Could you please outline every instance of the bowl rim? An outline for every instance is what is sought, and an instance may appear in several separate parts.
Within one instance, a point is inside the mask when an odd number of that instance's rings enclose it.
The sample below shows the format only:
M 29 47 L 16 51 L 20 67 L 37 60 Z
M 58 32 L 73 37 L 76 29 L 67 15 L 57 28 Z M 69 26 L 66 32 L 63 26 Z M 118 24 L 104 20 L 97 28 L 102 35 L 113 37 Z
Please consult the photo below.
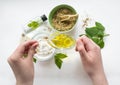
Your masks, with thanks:
M 78 19 L 78 17 L 76 20 L 74 25 L 71 29 L 63 31 L 60 31 L 54 28 L 52 24 L 52 20 L 53 16 L 56 12 L 58 9 L 62 8 L 66 8 L 70 9 L 73 13 L 77 14 L 76 10 L 71 6 L 67 4 L 61 4 L 56 6 L 50 11 L 48 19 L 50 27 L 56 31 L 61 32 L 59 33 L 64 33 L 69 32 L 74 29 L 77 23 Z

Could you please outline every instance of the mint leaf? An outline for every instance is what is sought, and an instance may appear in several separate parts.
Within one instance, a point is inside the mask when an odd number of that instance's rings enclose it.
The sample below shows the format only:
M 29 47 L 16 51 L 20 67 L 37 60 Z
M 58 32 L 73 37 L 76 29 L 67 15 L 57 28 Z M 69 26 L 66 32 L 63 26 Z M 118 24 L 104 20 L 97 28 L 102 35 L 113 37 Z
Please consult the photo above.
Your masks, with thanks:
M 61 60 L 67 57 L 67 55 L 62 53 L 57 53 L 54 57 L 56 66 L 60 69 L 61 69 L 63 61 Z

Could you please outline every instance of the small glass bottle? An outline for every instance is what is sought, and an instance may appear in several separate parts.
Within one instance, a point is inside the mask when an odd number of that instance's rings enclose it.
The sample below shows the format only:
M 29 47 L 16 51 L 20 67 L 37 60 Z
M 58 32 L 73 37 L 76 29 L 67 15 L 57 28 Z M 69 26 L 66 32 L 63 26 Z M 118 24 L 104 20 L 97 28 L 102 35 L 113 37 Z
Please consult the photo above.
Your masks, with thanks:
M 47 19 L 46 15 L 41 15 L 43 16 L 37 17 L 29 22 L 29 23 L 25 25 L 24 32 L 26 34 L 38 28 L 41 24 L 47 20 Z

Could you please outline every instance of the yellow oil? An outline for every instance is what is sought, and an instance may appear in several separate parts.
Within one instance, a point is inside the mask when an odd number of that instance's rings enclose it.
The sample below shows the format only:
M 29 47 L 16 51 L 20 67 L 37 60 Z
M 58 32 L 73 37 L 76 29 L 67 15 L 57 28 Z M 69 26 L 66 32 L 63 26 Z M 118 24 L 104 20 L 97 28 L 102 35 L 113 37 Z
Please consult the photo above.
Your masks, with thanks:
M 52 40 L 52 41 L 57 48 L 69 48 L 75 44 L 75 40 L 71 37 L 69 35 L 63 34 L 59 34 L 55 36 Z

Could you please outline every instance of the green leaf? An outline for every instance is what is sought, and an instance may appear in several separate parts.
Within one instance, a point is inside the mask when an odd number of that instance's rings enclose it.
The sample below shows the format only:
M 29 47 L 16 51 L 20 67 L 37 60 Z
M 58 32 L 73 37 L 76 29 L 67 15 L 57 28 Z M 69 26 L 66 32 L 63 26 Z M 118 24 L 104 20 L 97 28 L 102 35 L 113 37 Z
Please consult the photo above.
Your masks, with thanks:
M 104 37 L 111 35 L 109 34 L 104 34 Z
M 36 64 L 37 59 L 33 57 L 33 62 L 35 62 Z M 28 54 L 24 54 L 23 56 L 24 58 L 28 57 Z
M 100 23 L 99 22 L 95 22 L 96 27 L 100 30 L 104 31 L 105 30 L 104 26 Z
M 67 55 L 60 53 L 56 54 L 55 57 L 57 57 L 61 59 L 63 59 L 67 57 Z
M 99 38 L 97 37 L 92 37 L 92 40 L 97 44 L 99 42 Z
M 85 35 L 87 34 L 83 34 L 79 35 L 80 37 L 84 35 Z
M 104 46 L 104 42 L 103 39 L 101 40 L 97 43 L 100 47 L 101 48 L 105 47 Z
M 63 62 L 61 59 L 57 58 L 55 58 L 55 63 L 60 70 Z
M 90 36 L 90 37 L 94 36 L 98 33 L 98 29 L 96 27 L 92 27 L 90 28 L 86 28 L 85 30 L 86 34 Z
M 33 58 L 33 62 L 36 63 L 37 59 L 35 58 Z
M 63 61 L 61 60 L 67 57 L 67 55 L 62 53 L 58 53 L 54 56 L 55 62 L 55 63 L 59 69 L 61 69 Z
M 81 35 L 85 35 L 90 38 L 98 45 L 99 45 L 100 48 L 103 48 L 104 46 L 104 37 L 109 35 L 110 34 L 106 34 L 104 33 L 105 29 L 104 26 L 100 23 L 99 22 L 95 22 L 95 26 L 91 27 L 85 29 L 85 33 L 87 34 L 83 34 Z
M 100 30 L 99 30 L 97 34 L 98 37 L 103 38 L 104 36 L 104 32 Z
M 98 37 L 92 37 L 92 40 L 101 48 L 105 47 L 104 46 L 104 42 L 103 39 L 102 39 Z

